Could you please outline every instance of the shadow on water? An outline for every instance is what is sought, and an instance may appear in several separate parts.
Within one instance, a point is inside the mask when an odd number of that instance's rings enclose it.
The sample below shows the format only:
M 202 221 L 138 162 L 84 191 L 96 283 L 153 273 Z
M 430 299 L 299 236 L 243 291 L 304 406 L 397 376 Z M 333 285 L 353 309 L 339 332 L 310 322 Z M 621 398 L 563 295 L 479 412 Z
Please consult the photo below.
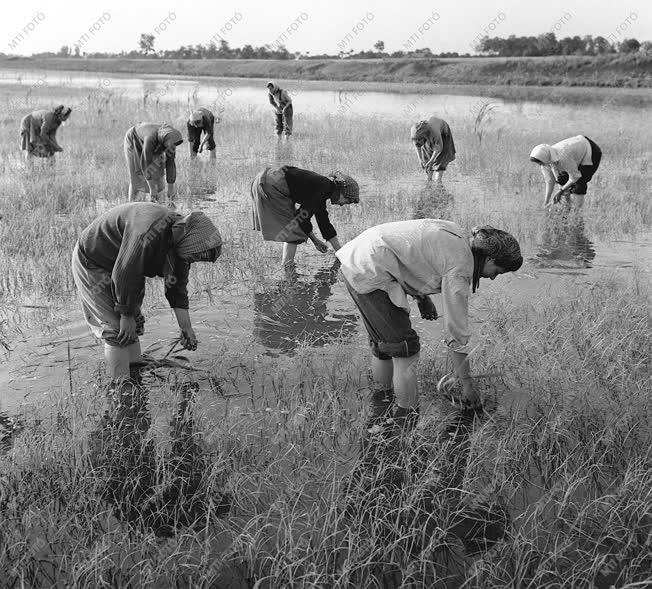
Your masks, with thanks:
M 596 254 L 593 243 L 586 237 L 584 222 L 581 214 L 570 211 L 558 211 L 554 210 L 544 216 L 543 221 L 541 240 L 538 246 L 538 253 L 530 260 L 535 267 L 544 268 L 582 269 L 591 267 Z
M 454 204 L 454 199 L 453 194 L 446 189 L 442 184 L 431 183 L 417 192 L 417 198 L 414 206 L 413 219 L 436 218 L 446 219 L 451 217 L 451 210 Z
M 476 558 L 504 538 L 510 524 L 509 513 L 495 498 L 482 496 L 475 501 L 462 489 L 471 447 L 470 436 L 479 417 L 470 412 L 446 408 L 433 421 L 429 419 L 411 433 L 405 434 L 389 419 L 382 430 L 364 434 L 359 462 L 343 489 L 347 526 L 368 528 L 370 537 L 380 538 L 381 550 L 388 546 L 406 556 L 428 553 L 436 569 L 431 578 L 418 578 L 424 586 L 455 587 L 463 576 L 464 562 Z M 376 571 L 369 573 L 381 587 L 399 587 L 416 580 L 407 578 L 398 565 L 378 564 Z M 380 553 L 368 557 L 380 563 L 388 561 Z M 452 584 L 437 585 L 435 581 L 447 576 Z M 361 586 L 370 579 L 360 579 Z
M 332 287 L 338 280 L 339 260 L 330 267 L 320 269 L 310 280 L 302 281 L 294 271 L 286 273 L 285 277 L 268 290 L 261 292 L 254 291 L 254 312 L 253 333 L 256 340 L 268 348 L 268 355 L 277 355 L 276 352 L 292 354 L 302 342 L 307 342 L 313 347 L 321 347 L 338 338 L 348 339 L 357 332 L 357 317 L 350 313 L 330 313 L 327 306 L 328 301 L 332 294 Z
M 178 388 L 180 398 L 175 415 L 171 423 L 171 448 L 169 454 L 162 454 L 149 432 L 151 425 L 148 392 L 139 378 L 137 384 L 124 387 L 121 392 L 109 391 L 109 406 L 96 431 L 91 434 L 91 459 L 103 498 L 114 504 L 117 516 L 135 526 L 152 530 L 157 536 L 169 537 L 180 527 L 200 528 L 206 525 L 207 510 L 219 517 L 229 511 L 228 496 L 211 496 L 205 475 L 211 471 L 211 464 L 201 447 L 195 430 L 193 414 L 194 395 L 198 387 L 193 383 L 182 383 Z

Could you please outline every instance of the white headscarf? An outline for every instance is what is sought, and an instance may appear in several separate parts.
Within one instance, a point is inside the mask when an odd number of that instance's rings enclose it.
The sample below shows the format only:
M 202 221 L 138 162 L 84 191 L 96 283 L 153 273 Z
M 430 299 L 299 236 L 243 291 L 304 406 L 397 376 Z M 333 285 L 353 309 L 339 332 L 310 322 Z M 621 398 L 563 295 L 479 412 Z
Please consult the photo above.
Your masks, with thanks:
M 534 158 L 538 160 L 542 163 L 548 165 L 554 162 L 559 160 L 559 156 L 557 150 L 551 146 L 547 144 L 539 144 L 534 148 L 530 154 L 530 158 Z

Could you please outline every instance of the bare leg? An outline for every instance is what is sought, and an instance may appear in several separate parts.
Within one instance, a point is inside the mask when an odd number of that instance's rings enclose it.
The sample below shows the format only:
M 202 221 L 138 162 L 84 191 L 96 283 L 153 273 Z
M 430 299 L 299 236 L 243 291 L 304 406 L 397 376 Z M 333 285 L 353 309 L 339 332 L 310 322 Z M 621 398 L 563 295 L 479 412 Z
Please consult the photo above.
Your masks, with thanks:
M 444 171 L 437 171 L 434 176 L 435 182 L 439 184 L 442 184 L 442 179 Z
M 297 248 L 297 243 L 284 243 L 282 261 L 282 265 L 285 266 L 294 263 L 295 256 Z
M 396 401 L 399 406 L 404 409 L 416 409 L 418 405 L 417 378 L 417 366 L 419 358 L 419 353 L 407 358 L 393 358 L 393 382 Z
M 141 347 L 140 342 L 138 339 L 136 342 L 126 347 L 129 353 L 129 362 L 134 363 L 140 361 L 141 357 Z
M 106 343 L 104 345 L 104 352 L 108 373 L 113 380 L 128 378 L 130 374 L 129 370 L 130 354 L 128 347 L 113 346 Z
M 374 388 L 391 389 L 393 382 L 393 360 L 382 360 L 372 355 L 372 376 Z

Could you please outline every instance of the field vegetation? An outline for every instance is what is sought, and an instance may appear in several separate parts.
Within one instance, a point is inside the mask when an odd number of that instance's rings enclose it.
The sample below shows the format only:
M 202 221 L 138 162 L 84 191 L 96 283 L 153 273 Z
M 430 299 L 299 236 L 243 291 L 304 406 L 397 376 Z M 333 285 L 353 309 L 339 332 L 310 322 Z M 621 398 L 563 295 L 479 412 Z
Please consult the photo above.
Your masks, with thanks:
M 218 159 L 189 162 L 186 143 L 179 149 L 179 210 L 201 207 L 216 221 L 226 244 L 218 263 L 192 268 L 191 309 L 201 307 L 224 334 L 224 346 L 208 344 L 208 324 L 198 327 L 206 375 L 173 368 L 145 373 L 142 388 L 119 398 L 112 394 L 95 351 L 41 402 L 30 397 L 21 409 L 0 415 L 0 587 L 206 587 L 225 588 L 338 587 L 590 588 L 643 587 L 650 581 L 652 524 L 650 449 L 648 271 L 645 260 L 631 260 L 631 268 L 584 268 L 578 273 L 543 274 L 532 261 L 553 233 L 560 248 L 567 238 L 551 230 L 564 222 L 576 239 L 636 241 L 650 226 L 648 131 L 637 109 L 563 107 L 554 122 L 512 111 L 505 126 L 497 119 L 477 120 L 478 110 L 447 113 L 459 152 L 440 191 L 426 185 L 407 137 L 410 119 L 370 117 L 354 111 L 297 115 L 292 143 L 276 146 L 269 110 L 229 103 L 217 128 Z M 467 228 L 483 222 L 511 231 L 521 240 L 527 261 L 519 274 L 483 284 L 472 300 L 477 346 L 472 365 L 484 398 L 493 410 L 473 423 L 437 399 L 436 384 L 451 368 L 437 341 L 426 341 L 419 371 L 423 417 L 414 433 L 391 444 L 364 442 L 368 354 L 362 333 L 317 347 L 304 338 L 288 361 L 267 362 L 251 338 L 251 293 L 278 279 L 279 244 L 265 244 L 250 230 L 249 183 L 261 166 L 290 163 L 323 172 L 341 168 L 360 180 L 362 203 L 331 213 L 343 242 L 376 223 L 421 216 L 449 218 Z M 68 323 L 80 320 L 68 260 L 77 235 L 99 211 L 125 200 L 127 180 L 121 142 L 126 128 L 141 120 L 181 122 L 194 99 L 155 102 L 115 92 L 48 87 L 47 103 L 74 104 L 73 117 L 58 139 L 65 149 L 53 166 L 40 161 L 28 175 L 18 153 L 18 118 L 0 118 L 0 355 L 11 365 L 13 349 L 38 337 L 61 338 Z M 540 171 L 527 160 L 533 144 L 578 133 L 578 120 L 606 153 L 582 213 L 542 212 Z M 28 111 L 47 102 L 39 93 L 8 85 L 0 87 L 0 100 Z M 305 246 L 298 253 L 299 270 L 304 276 L 334 262 L 331 253 L 323 257 Z M 161 284 L 151 281 L 144 311 L 147 317 L 166 315 Z M 242 315 L 230 315 L 234 300 Z

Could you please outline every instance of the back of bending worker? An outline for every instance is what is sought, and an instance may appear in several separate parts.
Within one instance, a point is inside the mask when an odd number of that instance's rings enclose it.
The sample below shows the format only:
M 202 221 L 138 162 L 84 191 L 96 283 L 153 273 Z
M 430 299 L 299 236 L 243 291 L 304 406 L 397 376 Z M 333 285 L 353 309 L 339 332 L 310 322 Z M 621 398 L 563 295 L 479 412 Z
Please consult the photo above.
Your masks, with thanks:
M 372 407 L 378 407 L 378 401 L 385 399 L 384 411 L 372 417 L 382 420 L 386 419 L 395 396 L 394 422 L 402 427 L 412 427 L 418 418 L 417 363 L 419 359 L 420 341 L 410 322 L 408 295 L 416 299 L 422 317 L 429 320 L 437 319 L 437 312 L 429 294 L 442 294 L 445 342 L 452 355 L 456 372 L 462 387 L 463 398 L 457 399 L 467 410 L 481 409 L 480 399 L 473 386 L 467 355 L 469 351 L 468 300 L 470 292 L 477 289 L 481 277 L 493 280 L 497 275 L 518 270 L 523 262 L 518 241 L 508 233 L 489 226 L 474 228 L 470 240 L 465 231 L 453 222 L 435 219 L 419 219 L 382 224 L 368 229 L 342 247 L 337 253 L 347 288 L 361 315 L 368 333 L 372 356 Z
M 187 285 L 191 264 L 195 262 L 214 262 L 221 253 L 222 240 L 216 227 L 203 212 L 195 212 L 183 216 L 160 204 L 137 202 L 120 205 L 105 212 L 95 219 L 81 234 L 72 254 L 72 272 L 79 294 L 85 318 L 93 334 L 104 341 L 104 353 L 109 374 L 116 381 L 130 376 L 130 365 L 140 359 L 139 336 L 143 334 L 145 321 L 141 309 L 145 293 L 146 277 L 164 277 L 165 297 L 175 314 L 180 330 L 180 342 L 185 349 L 196 350 L 197 340 L 190 320 Z
M 210 152 L 210 158 L 214 159 L 216 156 L 214 136 L 215 117 L 211 111 L 202 107 L 192 112 L 187 122 L 187 126 L 188 140 L 191 158 L 193 158 L 203 151 L 204 145 Z
M 570 193 L 573 197 L 572 204 L 581 209 L 583 205 L 588 186 L 600 164 L 602 156 L 602 152 L 599 146 L 586 136 L 578 135 L 561 141 L 553 145 L 543 144 L 537 145 L 530 154 L 530 161 L 540 165 L 546 186 L 544 198 L 544 208 L 560 201 L 565 194 L 570 204 Z M 555 183 L 561 186 L 553 195 Z
M 130 128 L 127 132 L 124 139 L 124 152 L 130 178 L 129 187 L 129 200 L 136 200 L 137 192 L 148 192 L 150 201 L 157 202 L 161 200 L 167 186 L 167 201 L 172 201 L 176 195 L 176 147 L 183 142 L 182 134 L 169 124 L 141 123 Z

